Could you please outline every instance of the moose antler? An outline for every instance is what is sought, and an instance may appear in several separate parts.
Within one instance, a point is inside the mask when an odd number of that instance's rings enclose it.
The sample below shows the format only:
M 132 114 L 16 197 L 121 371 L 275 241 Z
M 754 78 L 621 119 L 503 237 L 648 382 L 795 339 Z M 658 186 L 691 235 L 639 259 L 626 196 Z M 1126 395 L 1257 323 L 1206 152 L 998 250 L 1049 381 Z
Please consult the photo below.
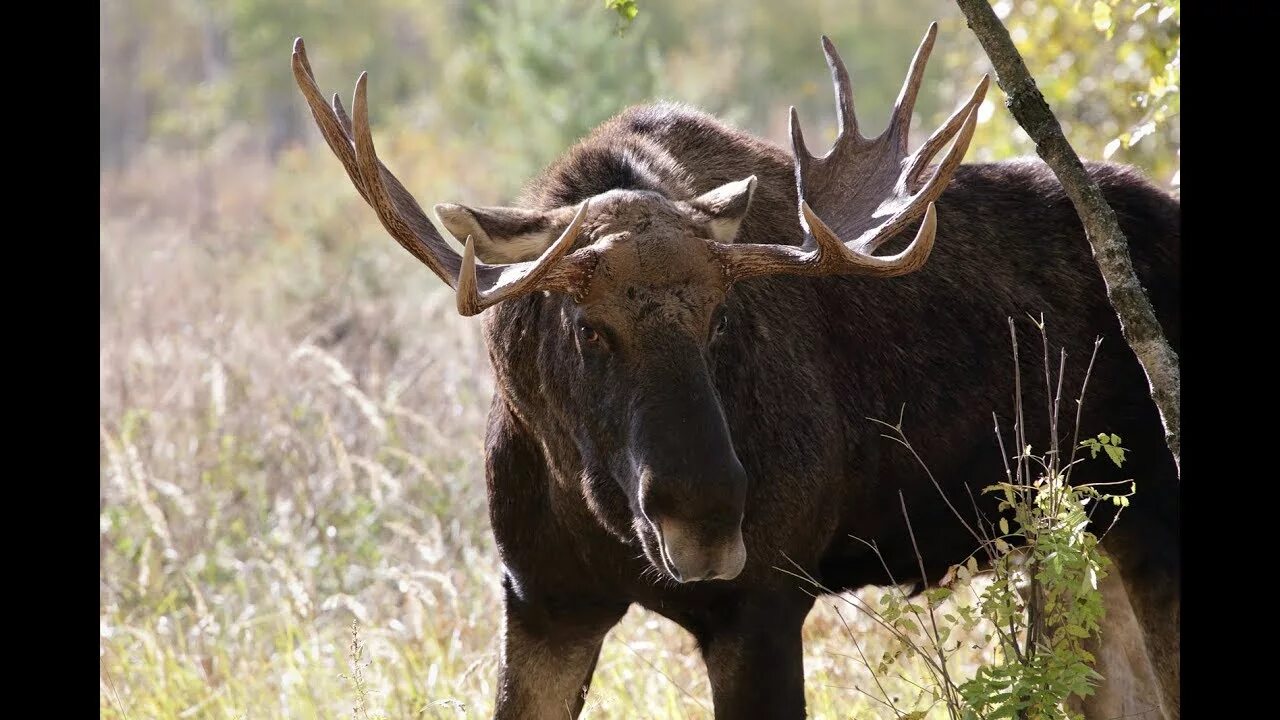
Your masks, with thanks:
M 729 274 L 735 279 L 777 274 L 814 275 L 866 275 L 889 277 L 910 273 L 922 267 L 932 248 L 936 226 L 935 203 L 963 158 L 973 135 L 978 106 L 984 98 L 989 80 L 985 74 L 969 98 L 914 154 L 908 155 L 908 130 L 912 111 L 937 33 L 937 23 L 932 23 L 918 48 L 896 103 L 888 129 L 872 140 L 859 134 L 848 73 L 832 42 L 823 35 L 823 47 L 832 75 L 838 111 L 839 133 L 829 154 L 816 158 L 807 151 L 795 108 L 791 108 L 790 123 L 802 225 L 807 233 L 803 246 L 746 244 L 721 245 L 718 249 Z M 872 252 L 924 214 L 924 218 L 913 242 L 898 255 L 875 257 Z M 954 137 L 956 141 L 926 183 L 920 178 L 932 157 Z
M 355 88 L 354 123 L 335 94 L 330 108 L 319 89 L 307 58 L 303 40 L 299 36 L 294 43 L 292 59 L 293 74 L 329 147 L 342 163 L 355 188 L 376 213 L 391 236 L 456 291 L 457 310 L 465 316 L 475 315 L 498 302 L 539 290 L 555 290 L 578 296 L 584 289 L 596 260 L 589 249 L 566 256 L 578 237 L 588 206 L 585 201 L 561 236 L 535 260 L 498 266 L 476 262 L 473 241 L 469 235 L 461 257 L 448 245 L 401 182 L 378 160 L 370 131 L 367 101 L 367 73 L 361 73 Z

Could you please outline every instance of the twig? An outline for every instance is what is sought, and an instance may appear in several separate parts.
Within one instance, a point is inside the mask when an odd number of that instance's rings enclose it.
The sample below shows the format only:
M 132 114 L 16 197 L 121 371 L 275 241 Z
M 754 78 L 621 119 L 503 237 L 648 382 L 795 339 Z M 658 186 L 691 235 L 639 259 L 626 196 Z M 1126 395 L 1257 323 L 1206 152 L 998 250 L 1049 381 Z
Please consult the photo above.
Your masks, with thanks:
M 943 689 L 947 697 L 947 707 L 950 717 L 956 717 L 956 703 L 953 697 L 953 684 L 947 668 L 947 660 L 942 640 L 938 630 L 935 613 L 932 602 L 926 597 L 926 606 L 933 631 L 932 641 L 939 656 L 939 664 L 944 682 Z M 900 503 L 915 555 L 918 561 L 922 584 L 927 588 L 929 584 L 922 555 L 919 549 L 907 509 L 903 492 L 899 490 Z
M 696 704 L 701 709 L 706 712 L 712 712 L 695 696 L 660 669 L 632 647 L 624 639 L 623 644 L 643 662 L 673 685 L 677 689 Z
M 904 716 L 895 707 L 878 698 L 857 686 L 845 686 L 830 684 L 824 684 L 824 687 L 833 689 L 848 690 L 856 691 L 862 693 L 874 701 L 891 708 L 900 717 Z
M 882 434 L 882 436 L 900 443 L 910 451 L 918 463 L 925 471 L 929 479 L 941 497 L 956 517 L 977 541 L 982 542 L 982 536 L 972 528 L 951 502 L 926 464 L 915 449 L 907 439 L 901 428 L 901 418 L 899 425 L 895 426 L 874 418 L 866 418 L 874 422 L 889 427 L 898 433 L 898 438 Z
M 833 603 L 832 608 L 836 613 L 859 654 L 862 659 L 863 664 L 867 667 L 877 687 L 885 699 L 885 703 L 889 706 L 898 717 L 902 717 L 903 713 L 898 709 L 892 699 L 883 686 L 879 678 L 879 674 L 874 671 L 869 664 L 853 632 L 837 606 Z
M 1097 336 L 1094 346 L 1081 388 L 1080 394 L 1077 400 L 1077 411 L 1075 421 L 1075 430 L 1073 435 L 1073 439 L 1071 459 L 1071 464 L 1075 464 L 1075 456 L 1078 451 L 1080 446 L 1078 441 L 1083 402 L 1099 347 L 1103 340 L 1102 336 Z
M 806 580 L 825 593 L 838 596 L 843 601 L 860 610 L 897 639 L 918 654 L 935 675 L 940 677 L 941 673 L 927 654 L 921 650 L 920 646 L 908 636 L 884 620 L 877 611 L 855 596 L 860 605 L 828 588 L 810 575 L 797 563 L 786 554 L 781 554 L 803 574 L 797 574 L 774 565 L 775 569 L 800 579 Z M 868 544 L 880 559 L 883 567 L 888 571 L 883 558 L 873 544 Z M 897 585 L 890 573 L 890 581 Z M 854 537 L 860 541 L 865 543 L 867 541 Z

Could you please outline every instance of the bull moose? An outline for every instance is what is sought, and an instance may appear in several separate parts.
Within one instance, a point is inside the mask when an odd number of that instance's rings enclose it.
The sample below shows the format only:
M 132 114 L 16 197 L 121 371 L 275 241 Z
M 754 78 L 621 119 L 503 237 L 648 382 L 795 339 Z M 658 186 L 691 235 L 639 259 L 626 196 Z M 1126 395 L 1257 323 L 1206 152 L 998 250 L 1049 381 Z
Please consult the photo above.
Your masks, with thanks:
M 708 669 L 716 718 L 797 718 L 805 716 L 801 627 L 815 600 L 785 568 L 794 563 L 834 592 L 890 582 L 936 580 L 974 544 L 938 493 L 957 498 L 1004 475 L 990 415 L 1007 410 L 1014 391 L 1006 317 L 1044 312 L 1064 348 L 1089 348 L 1098 334 L 1110 339 L 1094 365 L 1082 425 L 1121 433 L 1132 452 L 1123 473 L 1103 462 L 1082 465 L 1076 474 L 1096 482 L 1138 477 L 1140 494 L 1106 540 L 1154 666 L 1165 710 L 1177 717 L 1180 593 L 1178 480 L 1141 368 L 1125 345 L 1075 210 L 1051 172 L 1036 159 L 962 165 L 989 81 L 984 76 L 961 107 L 914 152 L 908 153 L 908 125 L 936 34 L 934 23 L 918 48 L 884 133 L 869 139 L 859 134 L 847 70 L 828 38 L 822 42 L 835 87 L 840 131 L 831 150 L 819 158 L 808 151 L 794 108 L 790 117 L 791 153 L 689 107 L 667 102 L 630 108 L 601 125 L 528 184 L 515 207 L 435 206 L 440 221 L 465 247 L 459 256 L 374 151 L 363 73 L 356 84 L 352 115 L 319 92 L 300 37 L 291 57 L 295 77 L 328 144 L 389 234 L 454 290 L 461 315 L 483 314 L 483 334 L 496 380 L 484 444 L 489 513 L 502 564 L 504 612 L 497 718 L 574 718 L 581 711 L 604 637 L 634 602 L 672 620 L 694 635 Z M 1089 164 L 1131 243 L 1133 261 L 1172 344 L 1178 348 L 1180 203 L 1128 167 Z M 913 445 L 939 482 L 936 490 L 911 454 L 883 439 L 872 418 L 895 418 L 905 403 Z M 911 511 L 924 577 L 898 509 L 900 492 Z M 1048 422 L 1027 418 L 1026 437 L 1045 437 Z M 877 541 L 883 562 L 852 536 Z M 1079 386 L 1083 366 L 1065 379 Z

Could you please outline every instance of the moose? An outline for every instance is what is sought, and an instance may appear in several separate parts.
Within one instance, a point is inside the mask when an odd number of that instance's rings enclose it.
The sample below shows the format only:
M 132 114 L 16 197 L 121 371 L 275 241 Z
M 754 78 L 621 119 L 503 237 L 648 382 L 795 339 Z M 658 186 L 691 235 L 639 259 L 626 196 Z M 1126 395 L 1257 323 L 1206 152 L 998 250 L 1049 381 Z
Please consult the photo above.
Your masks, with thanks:
M 1053 174 L 1036 159 L 962 165 L 989 82 L 984 76 L 964 103 L 912 153 L 907 129 L 938 29 L 934 23 L 916 52 L 885 131 L 872 139 L 859 133 L 848 71 L 829 39 L 821 39 L 835 87 L 839 132 L 829 153 L 812 155 L 791 108 L 791 153 L 685 105 L 661 103 L 628 108 L 598 127 L 528 184 L 514 207 L 435 206 L 439 221 L 463 246 L 456 252 L 374 151 L 364 73 L 356 83 L 352 114 L 318 90 L 301 37 L 294 42 L 292 69 L 321 133 L 388 233 L 454 291 L 463 316 L 479 315 L 496 383 L 484 438 L 488 508 L 501 562 L 504 605 L 496 718 L 565 718 L 580 714 L 606 633 L 634 602 L 679 624 L 694 636 L 708 670 L 716 718 L 804 718 L 801 627 L 816 598 L 784 568 L 797 567 L 833 592 L 875 585 L 935 582 L 975 544 L 945 502 L 1003 477 L 1004 458 L 992 432 L 992 412 L 1005 420 L 1014 390 L 1007 318 L 1044 312 L 1063 348 L 1088 348 L 1102 335 L 1081 425 L 1122 434 L 1131 453 L 1123 471 L 1102 462 L 1081 464 L 1075 474 L 1094 483 L 1136 478 L 1140 493 L 1104 539 L 1156 675 L 1164 711 L 1177 717 L 1180 595 L 1178 476 L 1142 371 L 1123 339 L 1077 215 Z M 1173 347 L 1178 348 L 1180 203 L 1129 167 L 1088 164 L 1130 241 L 1133 261 Z M 906 406 L 905 427 L 921 460 L 883 438 L 874 418 L 896 418 Z M 1026 437 L 1046 437 L 1047 422 L 1027 414 Z M 909 540 L 899 499 L 909 507 L 916 543 Z M 1067 372 L 1067 387 L 1082 383 L 1082 367 Z M 857 538 L 876 542 L 881 558 Z

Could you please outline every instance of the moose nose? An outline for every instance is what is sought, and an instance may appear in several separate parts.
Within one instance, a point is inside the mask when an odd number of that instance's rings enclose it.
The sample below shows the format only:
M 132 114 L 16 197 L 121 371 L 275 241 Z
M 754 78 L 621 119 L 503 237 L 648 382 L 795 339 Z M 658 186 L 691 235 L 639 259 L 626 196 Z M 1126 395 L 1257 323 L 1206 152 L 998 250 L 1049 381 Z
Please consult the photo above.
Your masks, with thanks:
M 727 580 L 735 578 L 741 573 L 746 561 L 746 551 L 740 527 L 734 529 L 727 537 L 709 538 L 690 524 L 668 518 L 658 518 L 655 523 L 658 529 L 661 551 L 673 576 L 681 583 L 718 579 Z

